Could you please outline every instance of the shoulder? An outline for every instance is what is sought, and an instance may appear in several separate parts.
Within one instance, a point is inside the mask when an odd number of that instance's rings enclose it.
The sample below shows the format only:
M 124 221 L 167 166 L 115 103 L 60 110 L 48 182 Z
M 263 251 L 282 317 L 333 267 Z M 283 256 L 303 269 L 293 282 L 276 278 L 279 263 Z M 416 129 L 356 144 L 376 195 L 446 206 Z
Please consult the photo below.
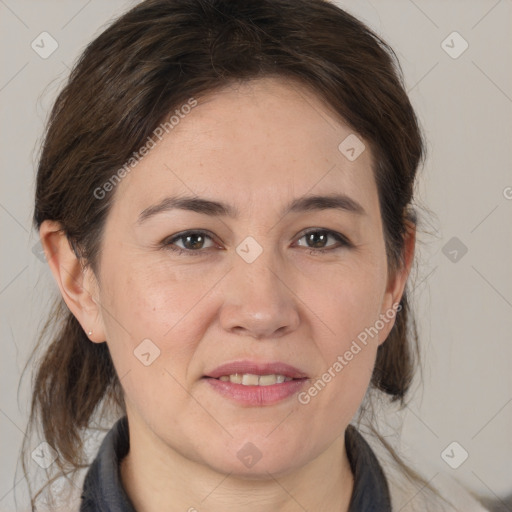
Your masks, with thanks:
M 437 492 L 438 496 L 429 491 L 426 487 L 415 481 L 404 472 L 389 452 L 377 438 L 364 432 L 363 435 L 374 452 L 384 472 L 389 488 L 393 510 L 400 510 L 400 512 L 451 512 L 455 511 L 474 512 L 489 512 L 472 494 L 451 475 L 437 468 L 429 468 L 428 475 L 421 470 L 414 468 Z

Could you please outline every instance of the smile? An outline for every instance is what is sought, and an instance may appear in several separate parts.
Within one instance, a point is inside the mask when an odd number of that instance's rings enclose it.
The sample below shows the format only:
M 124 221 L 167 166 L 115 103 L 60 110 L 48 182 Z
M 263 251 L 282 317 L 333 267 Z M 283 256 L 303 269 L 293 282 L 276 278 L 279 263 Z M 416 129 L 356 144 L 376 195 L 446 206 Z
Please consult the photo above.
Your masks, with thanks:
M 219 381 L 230 382 L 236 384 L 241 384 L 245 386 L 267 386 L 275 384 L 280 384 L 294 379 L 284 376 L 285 375 L 275 374 L 259 375 L 247 373 L 242 374 L 238 373 L 228 375 L 219 376 Z

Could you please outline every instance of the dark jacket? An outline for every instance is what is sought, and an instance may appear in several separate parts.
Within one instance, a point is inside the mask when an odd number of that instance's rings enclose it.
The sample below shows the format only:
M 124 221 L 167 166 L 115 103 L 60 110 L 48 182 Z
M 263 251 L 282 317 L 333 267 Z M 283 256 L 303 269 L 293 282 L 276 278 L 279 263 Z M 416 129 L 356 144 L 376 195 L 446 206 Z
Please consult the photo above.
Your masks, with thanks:
M 129 450 L 128 422 L 126 416 L 119 420 L 107 434 L 102 443 L 95 459 L 87 472 L 84 482 L 80 512 L 136 512 L 122 485 L 120 477 L 120 462 Z M 348 425 L 345 436 L 345 443 L 348 457 L 354 476 L 354 486 L 349 508 L 349 512 L 391 512 L 390 496 L 387 482 L 381 467 L 369 445 L 354 426 Z

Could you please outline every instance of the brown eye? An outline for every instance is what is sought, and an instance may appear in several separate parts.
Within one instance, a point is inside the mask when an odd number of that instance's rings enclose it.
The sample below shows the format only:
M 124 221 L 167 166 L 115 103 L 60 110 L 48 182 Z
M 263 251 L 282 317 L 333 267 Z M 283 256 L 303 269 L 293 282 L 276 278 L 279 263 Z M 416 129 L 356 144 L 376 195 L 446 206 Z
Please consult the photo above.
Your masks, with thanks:
M 349 241 L 342 235 L 334 231 L 322 229 L 315 229 L 303 234 L 299 240 L 306 239 L 306 245 L 300 243 L 299 246 L 303 246 L 309 249 L 313 249 L 313 252 L 324 252 L 351 245 Z M 338 243 L 328 244 L 329 238 L 333 239 Z
M 196 253 L 201 252 L 201 249 L 207 249 L 214 246 L 212 237 L 202 231 L 186 231 L 166 239 L 162 242 L 162 246 L 173 251 L 181 252 Z M 205 246 L 208 240 L 212 241 L 212 242 L 209 246 Z M 182 246 L 178 245 L 179 242 Z

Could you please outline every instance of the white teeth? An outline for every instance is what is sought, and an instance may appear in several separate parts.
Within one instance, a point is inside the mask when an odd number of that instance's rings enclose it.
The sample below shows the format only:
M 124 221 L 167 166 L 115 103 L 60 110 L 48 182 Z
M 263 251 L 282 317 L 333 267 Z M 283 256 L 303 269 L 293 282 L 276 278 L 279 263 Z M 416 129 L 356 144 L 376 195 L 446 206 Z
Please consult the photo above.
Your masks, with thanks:
M 231 383 L 242 384 L 243 378 L 242 374 L 236 374 L 228 376 Z
M 259 376 L 252 374 L 243 374 L 242 379 L 242 384 L 247 386 L 248 385 L 255 386 L 259 385 Z
M 219 377 L 219 380 L 239 384 L 250 386 L 265 386 L 272 385 L 277 383 L 281 383 L 293 380 L 292 378 L 281 375 L 272 374 L 266 375 L 244 374 L 233 374 Z
M 277 383 L 277 375 L 263 375 L 259 377 L 258 381 L 258 385 L 263 386 L 272 385 Z

